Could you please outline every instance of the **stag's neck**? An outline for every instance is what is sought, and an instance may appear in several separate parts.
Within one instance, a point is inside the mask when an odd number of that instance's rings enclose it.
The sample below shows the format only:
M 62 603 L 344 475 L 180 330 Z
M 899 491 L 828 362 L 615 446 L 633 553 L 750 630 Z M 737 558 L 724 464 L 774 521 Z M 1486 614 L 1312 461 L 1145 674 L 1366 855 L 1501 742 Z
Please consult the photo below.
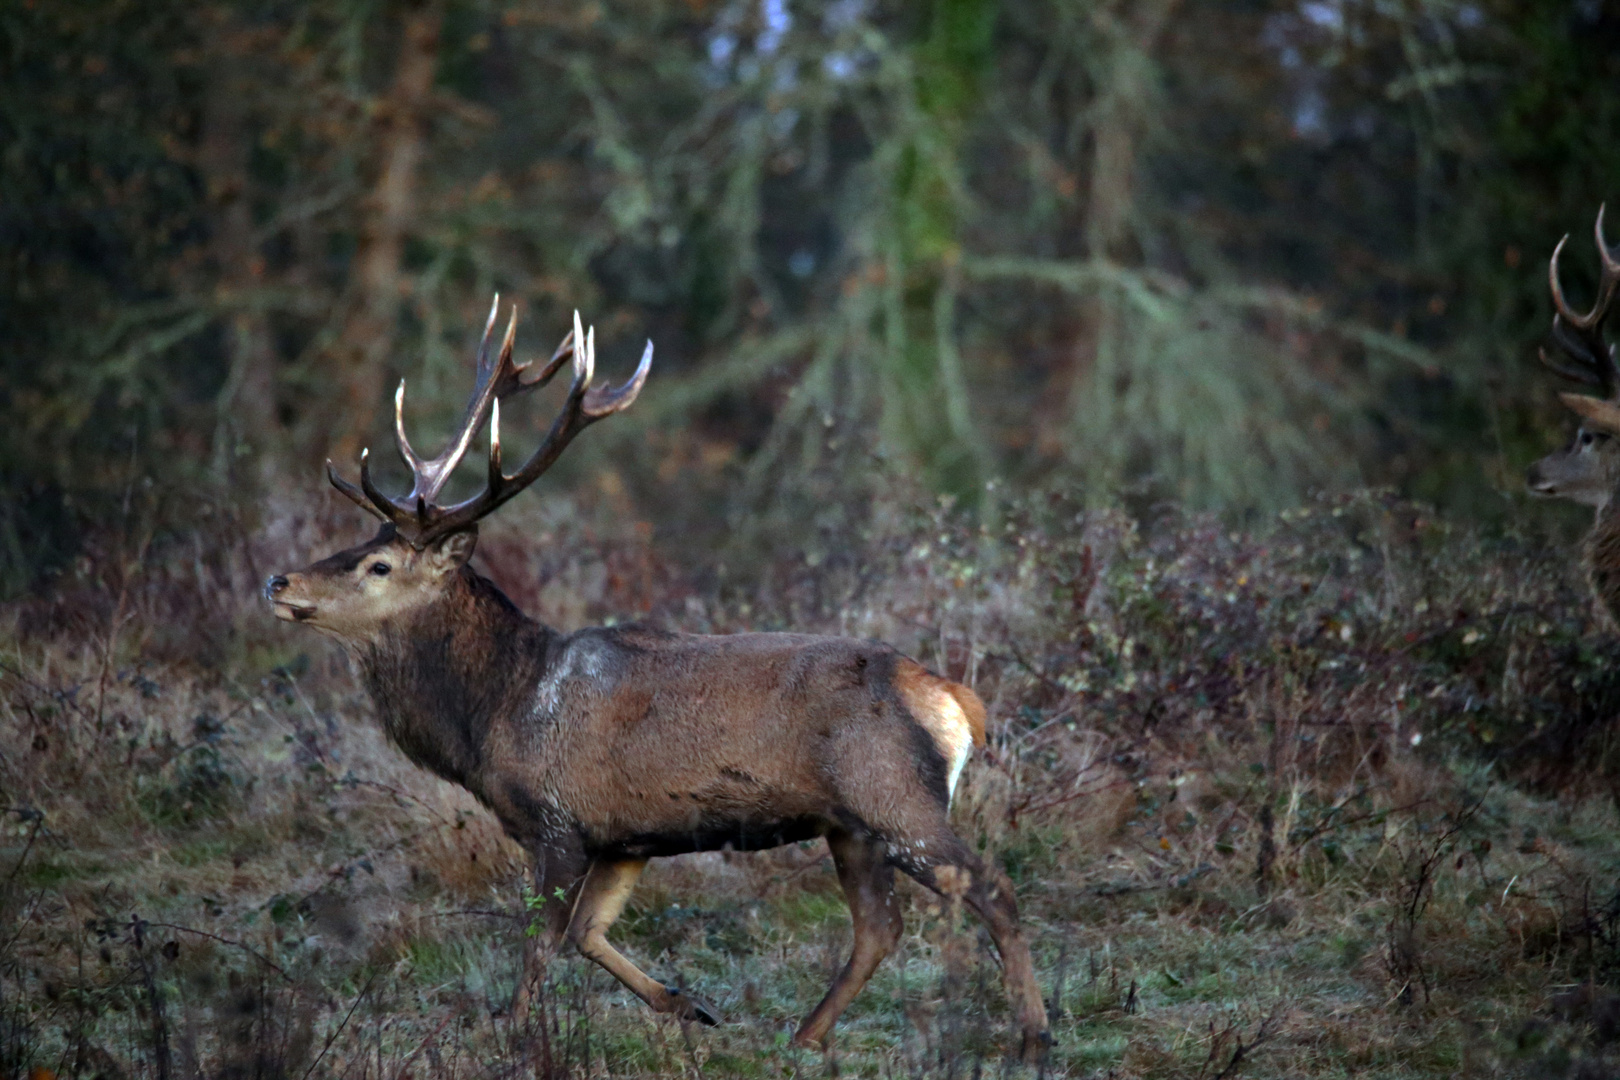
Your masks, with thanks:
M 1599 508 L 1594 526 L 1584 542 L 1583 560 L 1591 589 L 1610 618 L 1620 623 L 1620 504 L 1613 498 Z
M 526 617 L 490 581 L 465 568 L 440 602 L 381 634 L 359 657 L 386 733 L 415 763 L 480 795 L 485 745 L 491 726 L 519 709 L 543 671 L 549 641 L 555 636 L 550 629 Z

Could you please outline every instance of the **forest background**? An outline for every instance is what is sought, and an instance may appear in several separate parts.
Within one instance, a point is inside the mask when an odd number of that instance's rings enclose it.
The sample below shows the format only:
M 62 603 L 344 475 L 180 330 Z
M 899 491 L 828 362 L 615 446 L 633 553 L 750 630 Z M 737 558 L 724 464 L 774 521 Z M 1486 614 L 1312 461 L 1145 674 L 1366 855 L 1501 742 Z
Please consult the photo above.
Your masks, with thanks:
M 606 374 L 629 367 L 646 337 L 657 346 L 654 388 L 633 414 L 570 453 L 570 476 L 613 470 L 636 514 L 703 551 L 718 523 L 816 520 L 832 532 L 864 504 L 871 454 L 938 491 L 982 505 L 987 483 L 1068 482 L 1098 501 L 1134 496 L 1239 511 L 1294 505 L 1310 491 L 1382 484 L 1464 516 L 1498 521 L 1516 512 L 1522 469 L 1564 426 L 1533 356 L 1550 323 L 1544 262 L 1560 235 L 1579 234 L 1567 263 L 1575 297 L 1594 279 L 1588 229 L 1620 172 L 1620 16 L 1606 2 L 1005 3 L 988 0 L 586 4 L 400 3 L 145 4 L 22 0 L 0 12 L 0 336 L 2 582 L 12 595 L 69 564 L 86 527 L 121 506 L 132 475 L 172 493 L 176 522 L 212 498 L 316 486 L 324 456 L 351 466 L 361 445 L 386 446 L 387 394 L 403 375 L 422 440 L 460 414 L 472 349 L 493 292 L 520 306 L 522 348 L 548 351 L 576 307 L 600 328 Z
M 559 962 L 535 1017 L 508 1012 L 529 913 L 522 856 L 467 794 L 412 769 L 382 739 L 344 658 L 263 612 L 257 583 L 362 538 L 367 523 L 321 476 L 323 458 L 351 471 L 365 446 L 394 486 L 388 395 L 402 377 L 414 445 L 433 447 L 459 417 L 492 294 L 517 307 L 519 358 L 549 355 L 578 310 L 600 335 L 598 378 L 618 382 L 651 339 L 653 373 L 634 409 L 598 427 L 483 529 L 477 562 L 530 613 L 564 629 L 633 617 L 692 631 L 791 629 L 881 638 L 977 689 L 991 705 L 990 746 L 966 771 L 954 821 L 1018 887 L 1058 1042 L 1046 1071 L 1069 1076 L 1620 1075 L 1620 641 L 1589 599 L 1574 545 L 1590 511 L 1527 500 L 1521 474 L 1570 427 L 1534 357 L 1551 324 L 1545 260 L 1566 232 L 1565 284 L 1578 307 L 1594 294 L 1593 218 L 1620 193 L 1620 8 L 1611 0 L 646 0 L 642 2 L 9 0 L 0 10 L 0 1075 L 171 1076 L 975 1075 L 1001 1052 L 1005 1011 L 988 954 L 929 896 L 906 892 L 909 932 L 821 1059 L 787 1049 L 785 1034 L 839 965 L 849 926 L 821 847 L 675 860 L 649 874 L 615 936 L 649 970 L 693 983 L 734 1021 L 702 1036 L 654 1018 L 582 961 Z M 510 459 L 531 447 L 557 398 L 533 394 L 502 425 Z

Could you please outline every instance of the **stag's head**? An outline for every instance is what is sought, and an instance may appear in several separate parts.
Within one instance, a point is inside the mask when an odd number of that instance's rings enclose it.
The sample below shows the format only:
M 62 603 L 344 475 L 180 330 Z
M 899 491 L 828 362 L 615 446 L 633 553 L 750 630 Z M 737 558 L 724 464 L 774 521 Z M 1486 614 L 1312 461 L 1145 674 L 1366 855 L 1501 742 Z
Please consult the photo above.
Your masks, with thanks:
M 270 577 L 264 592 L 280 619 L 302 623 L 352 643 L 364 641 L 436 601 L 473 554 L 478 521 L 533 482 L 550 467 L 576 435 L 593 422 L 628 408 L 638 395 L 650 369 L 653 347 L 649 341 L 634 376 L 620 388 L 591 387 L 595 358 L 594 327 L 586 332 L 576 311 L 573 328 L 546 364 L 514 364 L 515 309 L 496 357 L 491 360 L 491 342 L 499 301 L 495 298 L 477 355 L 475 387 L 460 424 L 441 455 L 425 460 L 414 451 L 404 431 L 404 381 L 395 393 L 395 436 L 399 453 L 414 475 L 412 491 L 398 500 L 382 492 L 371 478 L 368 450 L 361 453 L 359 486 L 343 478 L 328 460 L 327 477 L 338 490 L 383 523 L 374 538 L 292 573 Z M 508 475 L 501 464 L 500 402 L 546 384 L 571 358 L 573 378 L 565 403 L 538 448 L 515 473 Z M 482 492 L 450 506 L 439 503 L 440 492 L 487 418 L 490 432 L 487 478 Z
M 1526 483 L 1533 494 L 1563 498 L 1599 508 L 1608 505 L 1620 482 L 1620 372 L 1612 347 L 1605 341 L 1604 326 L 1620 290 L 1620 258 L 1606 242 L 1601 208 L 1594 229 L 1601 262 L 1600 284 L 1592 308 L 1584 314 L 1576 312 L 1567 301 L 1561 285 L 1557 261 L 1569 237 L 1560 240 L 1549 263 L 1549 281 L 1554 305 L 1553 336 L 1563 356 L 1554 359 L 1543 349 L 1540 361 L 1557 374 L 1600 391 L 1602 397 L 1564 392 L 1558 396 L 1582 421 L 1570 444 L 1530 465 Z

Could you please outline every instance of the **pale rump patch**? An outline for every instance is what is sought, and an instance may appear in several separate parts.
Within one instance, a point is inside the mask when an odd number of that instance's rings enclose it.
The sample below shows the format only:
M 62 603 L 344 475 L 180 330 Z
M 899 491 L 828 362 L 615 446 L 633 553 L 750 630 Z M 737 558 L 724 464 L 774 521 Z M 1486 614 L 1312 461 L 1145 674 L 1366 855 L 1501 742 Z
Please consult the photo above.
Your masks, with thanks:
M 933 740 L 948 768 L 948 797 L 953 797 L 955 788 L 974 745 L 984 745 L 985 708 L 977 695 L 970 688 L 936 676 L 911 660 L 902 660 L 897 666 L 894 681 L 895 688 L 913 716 Z

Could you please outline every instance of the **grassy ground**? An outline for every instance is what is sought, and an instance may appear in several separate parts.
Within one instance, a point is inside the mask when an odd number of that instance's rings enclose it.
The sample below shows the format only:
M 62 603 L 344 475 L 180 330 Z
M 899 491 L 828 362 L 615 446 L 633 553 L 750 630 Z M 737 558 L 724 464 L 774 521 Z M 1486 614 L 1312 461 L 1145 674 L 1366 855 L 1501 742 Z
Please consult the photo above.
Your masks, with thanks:
M 936 505 L 899 500 L 840 552 L 808 559 L 785 553 L 748 588 L 658 559 L 645 528 L 588 527 L 579 512 L 515 512 L 482 541 L 482 564 L 531 612 L 565 627 L 634 616 L 689 630 L 790 627 L 883 638 L 978 690 L 992 706 L 991 746 L 970 765 L 954 811 L 961 833 L 999 858 L 1018 887 L 1058 1040 L 1047 1075 L 1203 1077 L 1610 1076 L 1620 1072 L 1620 849 L 1611 746 L 1620 690 L 1615 641 L 1599 626 L 1564 550 L 1472 535 L 1374 493 L 1320 504 L 1246 531 L 1168 512 L 1146 523 L 1049 499 L 1017 509 L 995 531 L 970 529 Z M 540 1012 L 520 1022 L 507 1014 L 527 922 L 523 857 L 467 795 L 413 769 L 383 742 L 341 656 L 258 610 L 252 583 L 350 541 L 351 526 L 287 511 L 253 538 L 118 535 L 46 595 L 10 607 L 0 714 L 0 1075 L 216 1077 L 976 1075 L 1009 1071 L 1010 1024 L 991 950 L 975 923 L 918 889 L 907 889 L 907 935 L 818 1055 L 788 1048 L 787 1037 L 845 958 L 849 923 L 822 845 L 666 860 L 648 872 L 614 938 L 637 962 L 717 1003 L 730 1022 L 691 1030 L 651 1014 L 606 975 L 570 956 L 556 961 Z

